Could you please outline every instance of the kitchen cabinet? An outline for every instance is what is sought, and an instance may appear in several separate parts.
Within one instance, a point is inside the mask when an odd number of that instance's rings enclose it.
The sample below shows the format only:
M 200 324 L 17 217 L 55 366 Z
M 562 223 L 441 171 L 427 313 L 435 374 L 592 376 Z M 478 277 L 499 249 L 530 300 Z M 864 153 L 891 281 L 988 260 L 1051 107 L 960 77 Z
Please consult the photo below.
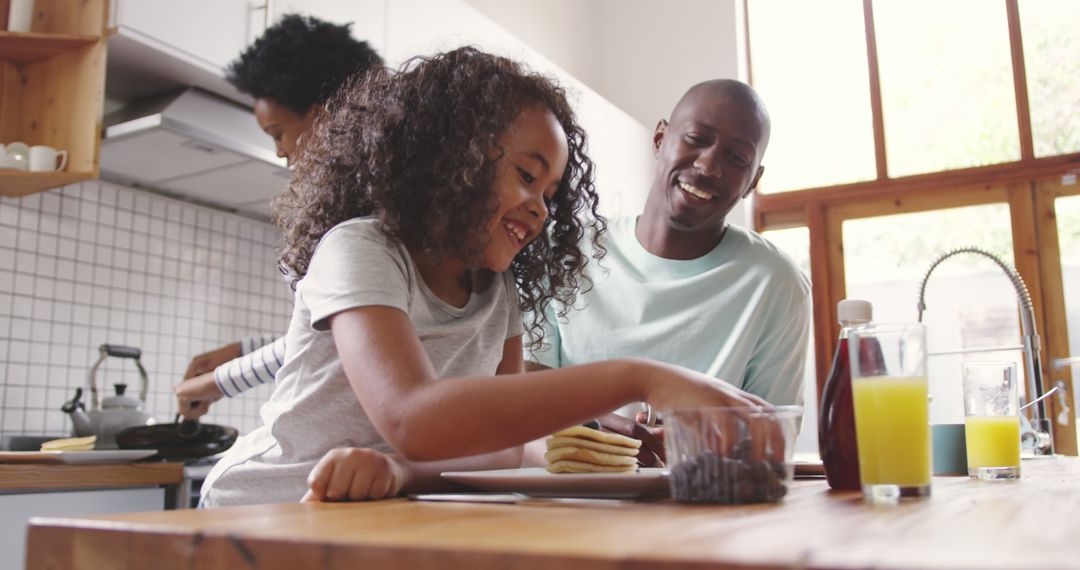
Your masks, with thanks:
M 30 145 L 46 145 L 69 152 L 67 169 L 57 172 L 31 172 L 0 169 L 0 195 L 19 196 L 97 177 L 101 118 L 103 105 L 106 52 L 105 28 L 108 0 L 36 0 L 31 31 L 25 33 L 0 31 L 0 143 L 20 141 Z M 5 29 L 10 0 L 0 0 L 0 29 Z
M 157 511 L 163 510 L 165 490 L 160 488 L 122 489 L 0 495 L 0 540 L 0 551 L 5 553 L 5 564 L 10 563 L 10 568 L 24 568 L 26 537 L 30 517 L 55 517 Z
M 151 48 L 166 52 L 171 56 L 220 75 L 232 60 L 264 31 L 268 18 L 266 2 L 258 3 L 245 0 L 187 0 L 180 2 L 173 0 L 116 0 L 112 22 L 118 34 L 130 37 Z
M 0 567 L 23 568 L 28 523 L 31 517 L 77 516 L 164 510 L 168 493 L 177 491 L 183 477 L 182 465 L 177 463 L 138 463 L 114 465 L 68 465 L 0 464 L 0 552 L 4 553 Z

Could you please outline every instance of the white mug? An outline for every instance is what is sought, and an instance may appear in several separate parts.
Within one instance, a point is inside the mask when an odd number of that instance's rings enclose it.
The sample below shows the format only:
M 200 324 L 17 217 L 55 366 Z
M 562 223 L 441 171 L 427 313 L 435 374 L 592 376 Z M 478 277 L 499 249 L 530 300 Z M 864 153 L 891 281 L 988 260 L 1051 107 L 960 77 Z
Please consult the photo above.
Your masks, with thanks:
M 58 150 L 48 146 L 42 145 L 36 145 L 29 148 L 29 158 L 28 163 L 30 171 L 57 171 L 64 170 L 67 164 L 68 154 L 66 150 Z M 59 165 L 57 165 L 57 157 L 61 159 Z
M 8 31 L 15 32 L 31 32 L 34 11 L 34 0 L 11 0 L 9 8 Z

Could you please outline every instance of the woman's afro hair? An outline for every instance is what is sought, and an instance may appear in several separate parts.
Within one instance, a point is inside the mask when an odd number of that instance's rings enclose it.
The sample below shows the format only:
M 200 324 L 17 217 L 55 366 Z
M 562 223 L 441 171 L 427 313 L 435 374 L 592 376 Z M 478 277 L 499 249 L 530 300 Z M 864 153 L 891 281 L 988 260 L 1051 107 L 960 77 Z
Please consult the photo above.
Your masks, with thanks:
M 354 39 L 350 34 L 349 25 L 337 25 L 311 17 L 289 14 L 272 26 L 228 67 L 227 78 L 237 89 L 256 98 L 271 99 L 298 114 L 305 114 L 314 105 L 321 105 L 355 72 L 366 72 L 370 67 L 383 65 L 381 57 L 365 42 Z

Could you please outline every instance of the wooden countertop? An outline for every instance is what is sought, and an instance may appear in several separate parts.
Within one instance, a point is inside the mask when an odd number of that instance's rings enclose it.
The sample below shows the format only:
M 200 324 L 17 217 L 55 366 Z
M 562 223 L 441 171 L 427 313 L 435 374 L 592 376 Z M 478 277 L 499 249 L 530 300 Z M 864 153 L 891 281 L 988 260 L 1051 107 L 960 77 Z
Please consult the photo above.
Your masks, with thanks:
M 183 480 L 183 465 L 179 463 L 129 463 L 125 464 L 90 465 L 48 464 L 0 464 L 0 493 L 15 492 L 32 492 L 91 489 L 178 484 Z
M 28 545 L 28 568 L 152 567 L 157 568 L 541 568 L 739 568 L 870 568 L 961 569 L 1080 568 L 1080 457 L 1024 460 L 1022 480 L 1011 482 L 981 482 L 962 477 L 935 477 L 931 499 L 882 508 L 865 505 L 857 492 L 830 492 L 823 480 L 797 481 L 781 504 L 737 506 L 690 506 L 668 501 L 597 506 L 521 504 L 508 505 L 414 502 L 404 499 L 352 504 L 292 504 L 104 516 L 75 519 L 32 519 Z

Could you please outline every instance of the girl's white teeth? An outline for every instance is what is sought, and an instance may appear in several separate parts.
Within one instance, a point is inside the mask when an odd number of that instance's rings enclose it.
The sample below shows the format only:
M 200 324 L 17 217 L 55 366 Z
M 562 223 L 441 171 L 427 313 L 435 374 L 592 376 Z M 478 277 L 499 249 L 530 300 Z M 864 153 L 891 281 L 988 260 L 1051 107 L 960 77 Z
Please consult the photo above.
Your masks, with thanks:
M 525 230 L 519 227 L 509 223 L 504 223 L 504 227 L 519 241 L 521 241 L 525 238 L 526 232 Z
M 679 181 L 678 186 L 684 191 L 696 197 L 704 200 L 708 200 L 713 199 L 711 195 L 700 190 L 691 185 L 681 181 Z

